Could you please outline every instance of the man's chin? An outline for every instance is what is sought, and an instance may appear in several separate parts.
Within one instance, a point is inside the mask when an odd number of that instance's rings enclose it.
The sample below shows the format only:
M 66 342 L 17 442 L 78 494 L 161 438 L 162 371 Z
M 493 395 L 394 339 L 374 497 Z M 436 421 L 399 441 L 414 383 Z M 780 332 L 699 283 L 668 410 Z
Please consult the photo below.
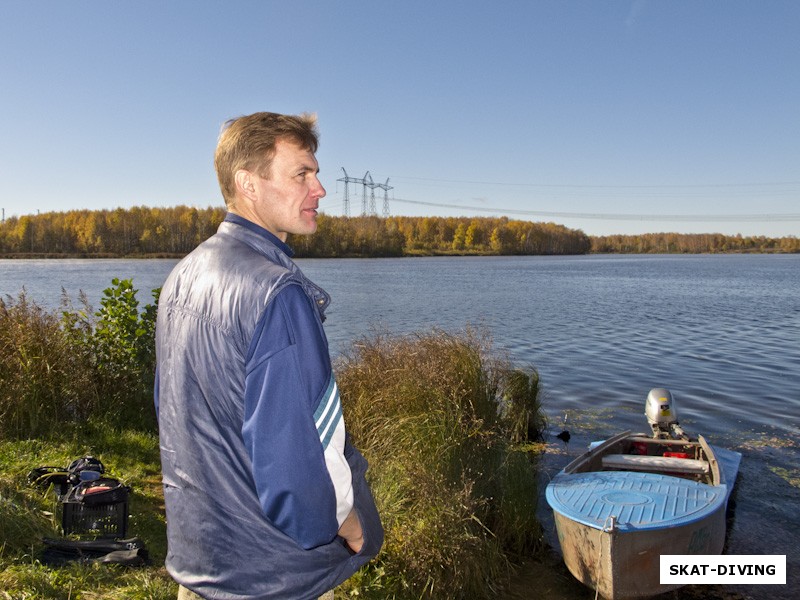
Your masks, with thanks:
M 298 235 L 310 235 L 316 232 L 318 226 L 316 219 L 316 214 L 311 218 L 307 218 L 303 220 L 302 224 L 299 225 L 297 229 L 294 233 Z

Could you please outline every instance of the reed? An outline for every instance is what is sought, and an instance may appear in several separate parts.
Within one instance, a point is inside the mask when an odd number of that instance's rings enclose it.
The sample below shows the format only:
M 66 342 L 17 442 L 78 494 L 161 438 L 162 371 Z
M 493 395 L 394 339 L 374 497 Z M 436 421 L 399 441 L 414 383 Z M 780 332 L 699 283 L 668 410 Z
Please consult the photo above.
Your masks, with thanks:
M 369 598 L 490 598 L 507 582 L 518 554 L 535 549 L 542 536 L 534 515 L 537 497 L 535 463 L 513 443 L 537 432 L 528 429 L 531 418 L 524 419 L 524 435 L 518 423 L 523 403 L 531 401 L 532 385 L 528 385 L 524 396 L 515 387 L 523 379 L 531 382 L 531 374 L 513 369 L 507 360 L 497 356 L 483 332 L 469 330 L 454 334 L 442 331 L 402 336 L 380 334 L 361 340 L 337 363 L 337 378 L 350 433 L 370 464 L 369 478 L 387 534 L 383 552 L 351 583 Z M 532 421 L 543 423 L 540 413 Z
M 75 350 L 63 330 L 58 316 L 43 309 L 28 299 L 24 291 L 15 299 L 0 300 L 0 437 L 33 437 L 46 436 L 58 432 L 64 423 L 87 418 L 97 399 L 92 375 L 84 361 L 83 355 Z

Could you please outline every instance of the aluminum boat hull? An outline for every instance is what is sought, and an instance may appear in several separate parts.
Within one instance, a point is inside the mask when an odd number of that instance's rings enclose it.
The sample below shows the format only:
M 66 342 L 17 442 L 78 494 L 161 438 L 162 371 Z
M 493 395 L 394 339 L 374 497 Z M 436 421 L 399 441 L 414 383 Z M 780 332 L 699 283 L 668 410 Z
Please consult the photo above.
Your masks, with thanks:
M 721 554 L 725 543 L 727 505 L 741 458 L 739 453 L 710 447 L 703 442 L 703 458 L 708 464 L 707 483 L 690 477 L 656 472 L 616 470 L 592 470 L 589 464 L 597 467 L 604 447 L 606 443 L 592 449 L 556 475 L 547 487 L 546 498 L 554 512 L 555 522 L 564 561 L 573 576 L 608 600 L 648 597 L 673 590 L 682 586 L 660 584 L 660 555 Z M 608 441 L 619 440 L 632 435 L 627 432 Z

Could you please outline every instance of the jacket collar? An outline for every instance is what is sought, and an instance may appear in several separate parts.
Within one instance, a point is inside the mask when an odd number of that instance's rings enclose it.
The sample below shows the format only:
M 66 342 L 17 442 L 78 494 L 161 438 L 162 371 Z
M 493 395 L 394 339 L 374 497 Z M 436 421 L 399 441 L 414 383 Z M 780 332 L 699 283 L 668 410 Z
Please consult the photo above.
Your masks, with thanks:
M 291 259 L 294 254 L 293 249 L 268 230 L 234 213 L 228 212 L 223 221 L 235 225 L 243 227 L 259 236 L 284 254 L 288 258 L 284 260 L 278 259 L 282 265 L 298 275 L 300 283 L 315 305 L 323 322 L 325 321 L 325 311 L 329 305 L 331 300 L 330 296 L 320 287 L 308 279 Z
M 293 249 L 268 230 L 234 213 L 228 212 L 223 221 L 239 225 L 244 227 L 265 238 L 269 241 L 290 258 L 294 255 Z

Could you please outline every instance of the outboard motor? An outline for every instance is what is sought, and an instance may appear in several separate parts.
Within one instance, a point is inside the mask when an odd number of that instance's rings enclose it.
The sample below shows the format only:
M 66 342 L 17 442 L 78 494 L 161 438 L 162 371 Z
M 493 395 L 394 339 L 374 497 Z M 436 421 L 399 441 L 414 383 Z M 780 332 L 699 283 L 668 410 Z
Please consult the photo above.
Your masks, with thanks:
M 645 414 L 652 429 L 654 438 L 682 438 L 687 439 L 687 437 L 679 426 L 677 418 L 677 413 L 671 393 L 667 389 L 661 388 L 653 388 L 649 393 L 647 397 Z

